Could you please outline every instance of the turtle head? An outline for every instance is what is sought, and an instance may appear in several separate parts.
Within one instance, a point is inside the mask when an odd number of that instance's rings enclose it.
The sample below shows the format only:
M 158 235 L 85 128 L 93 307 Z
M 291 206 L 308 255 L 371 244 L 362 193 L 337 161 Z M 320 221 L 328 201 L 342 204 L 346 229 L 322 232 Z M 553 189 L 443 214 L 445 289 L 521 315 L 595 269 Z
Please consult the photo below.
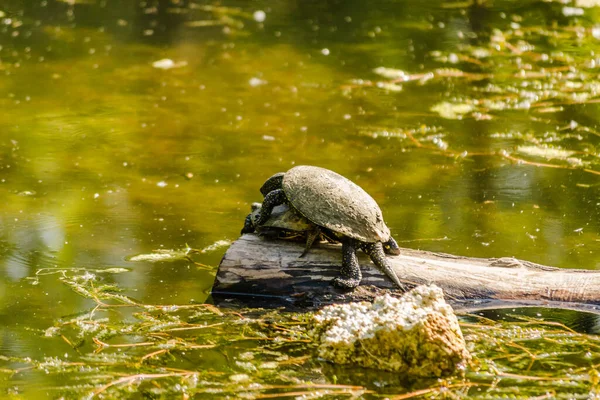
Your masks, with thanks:
M 252 219 L 253 214 L 251 212 L 245 219 L 245 221 L 244 226 L 241 231 L 241 234 L 253 233 L 255 230 L 255 226 L 253 222 L 253 217 Z
M 390 236 L 390 238 L 387 242 L 383 242 L 383 247 L 384 251 L 386 254 L 395 255 L 399 255 L 401 251 L 400 252 L 400 248 L 394 238 Z
M 260 213 L 261 208 L 262 204 L 257 202 L 253 202 L 251 206 L 251 213 L 246 216 L 245 221 L 243 229 L 242 227 L 241 234 L 254 233 L 256 228 L 256 221 Z
M 265 181 L 265 182 L 260 189 L 260 192 L 265 196 L 270 192 L 277 189 L 281 189 L 282 187 L 283 178 L 285 174 L 286 173 L 280 172 L 275 174 Z

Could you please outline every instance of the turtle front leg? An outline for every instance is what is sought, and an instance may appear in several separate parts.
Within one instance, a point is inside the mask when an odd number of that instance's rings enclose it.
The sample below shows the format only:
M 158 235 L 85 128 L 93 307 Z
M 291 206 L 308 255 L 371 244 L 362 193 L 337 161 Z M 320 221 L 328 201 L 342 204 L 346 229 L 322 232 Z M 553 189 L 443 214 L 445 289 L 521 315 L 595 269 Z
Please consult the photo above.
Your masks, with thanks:
M 401 252 L 400 248 L 394 238 L 390 236 L 390 238 L 388 241 L 383 243 L 383 249 L 386 254 L 393 255 L 399 255 Z
M 391 267 L 387 261 L 383 248 L 382 242 L 377 242 L 375 243 L 367 243 L 362 246 L 364 252 L 368 254 L 373 262 L 380 271 L 384 272 L 401 290 L 406 290 L 404 286 L 400 281 L 395 272 Z
M 286 197 L 285 193 L 283 189 L 279 189 L 269 192 L 265 197 L 260 211 L 260 215 L 256 222 L 257 226 L 264 224 L 268 219 L 274 207 L 275 207 L 286 202 Z
M 342 258 L 341 277 L 334 278 L 333 283 L 336 287 L 344 289 L 352 289 L 357 287 L 362 279 L 362 275 L 356 253 L 356 249 L 350 242 L 344 241 L 342 245 Z
M 315 240 L 321 233 L 321 231 L 319 227 L 315 227 L 315 228 L 307 233 L 305 248 L 303 252 L 299 257 L 301 258 L 305 256 L 309 251 L 313 244 Z

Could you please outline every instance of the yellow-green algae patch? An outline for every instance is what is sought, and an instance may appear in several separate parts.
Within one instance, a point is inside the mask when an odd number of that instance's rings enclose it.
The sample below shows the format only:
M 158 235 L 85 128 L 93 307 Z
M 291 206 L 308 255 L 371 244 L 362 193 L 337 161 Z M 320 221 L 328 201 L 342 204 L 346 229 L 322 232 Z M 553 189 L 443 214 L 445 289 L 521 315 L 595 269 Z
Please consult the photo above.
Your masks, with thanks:
M 386 295 L 376 298 L 373 303 L 363 302 L 328 306 L 314 316 L 315 332 L 318 342 L 318 352 L 320 357 L 339 364 L 355 364 L 366 367 L 398 372 L 416 377 L 445 376 L 450 375 L 464 368 L 471 358 L 466 346 L 457 318 L 452 309 L 445 301 L 442 290 L 434 285 L 417 287 L 399 299 Z

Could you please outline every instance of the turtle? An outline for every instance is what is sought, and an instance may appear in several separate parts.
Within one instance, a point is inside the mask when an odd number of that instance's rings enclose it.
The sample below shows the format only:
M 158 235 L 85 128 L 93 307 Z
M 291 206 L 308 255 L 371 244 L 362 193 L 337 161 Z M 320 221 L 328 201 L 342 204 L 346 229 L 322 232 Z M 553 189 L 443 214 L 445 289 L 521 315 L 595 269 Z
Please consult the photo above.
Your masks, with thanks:
M 264 198 L 256 226 L 262 226 L 268 220 L 273 208 L 281 204 L 288 204 L 290 208 L 314 224 L 329 237 L 342 243 L 342 259 L 341 276 L 334 278 L 333 285 L 343 289 L 353 289 L 359 285 L 362 275 L 356 253 L 359 248 L 369 255 L 374 264 L 392 280 L 400 288 L 405 289 L 386 259 L 385 253 L 396 255 L 400 254 L 400 249 L 383 219 L 381 209 L 373 198 L 357 184 L 331 170 L 314 166 L 296 166 L 284 173 L 280 172 L 268 178 L 260 189 Z
M 334 241 L 325 237 L 316 225 L 301 215 L 295 212 L 286 204 L 275 206 L 266 222 L 259 226 L 255 223 L 260 216 L 262 203 L 253 203 L 251 206 L 251 212 L 246 218 L 241 234 L 251 233 L 255 232 L 262 236 L 287 239 L 292 238 L 301 238 L 306 240 L 305 250 L 299 257 L 304 257 L 308 252 L 317 238 L 320 240 L 326 239 L 331 242 Z

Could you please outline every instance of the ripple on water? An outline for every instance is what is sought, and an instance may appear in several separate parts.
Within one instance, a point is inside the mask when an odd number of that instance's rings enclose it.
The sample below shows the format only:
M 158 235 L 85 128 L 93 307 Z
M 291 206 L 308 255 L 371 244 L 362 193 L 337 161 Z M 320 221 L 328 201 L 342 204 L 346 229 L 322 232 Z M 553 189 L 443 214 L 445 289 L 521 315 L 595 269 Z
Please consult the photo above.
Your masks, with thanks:
M 122 203 L 114 207 L 106 206 L 99 212 L 97 206 L 85 207 L 74 207 L 60 206 L 52 213 L 40 213 L 26 217 L 20 214 L 20 218 L 0 218 L 0 232 L 4 232 L 0 249 L 5 270 L 5 276 L 12 281 L 19 280 L 25 277 L 34 275 L 37 270 L 47 268 L 63 268 L 82 267 L 101 268 L 115 266 L 122 266 L 124 255 L 113 249 L 121 249 L 128 254 L 137 250 L 140 216 Z

